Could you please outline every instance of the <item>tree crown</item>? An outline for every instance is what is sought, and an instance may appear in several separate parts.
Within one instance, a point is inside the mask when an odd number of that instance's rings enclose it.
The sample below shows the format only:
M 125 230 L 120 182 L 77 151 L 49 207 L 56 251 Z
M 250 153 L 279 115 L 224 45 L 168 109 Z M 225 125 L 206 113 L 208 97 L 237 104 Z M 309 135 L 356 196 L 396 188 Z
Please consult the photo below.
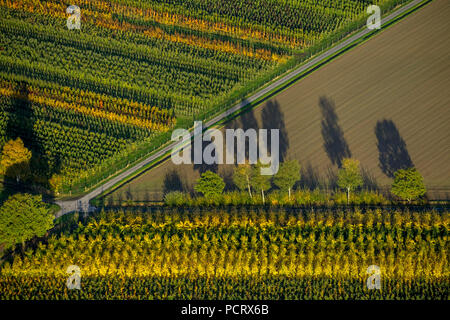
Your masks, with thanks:
M 394 183 L 393 181 L 391 192 L 395 195 L 403 199 L 410 201 L 414 200 L 422 196 L 426 193 L 426 189 L 424 183 L 423 178 L 419 172 L 414 168 L 409 168 L 407 169 L 400 169 L 394 173 Z
M 261 172 L 261 167 L 265 167 L 259 162 L 253 167 L 251 178 L 251 185 L 254 189 L 259 191 L 262 190 L 267 190 L 270 188 L 270 184 L 271 176 L 267 175 L 262 175 Z
M 273 179 L 273 183 L 282 190 L 286 191 L 294 186 L 296 182 L 300 180 L 300 166 L 297 160 L 287 161 L 282 163 L 278 172 Z
M 345 189 L 355 189 L 363 184 L 363 180 L 360 171 L 360 164 L 358 160 L 353 159 L 349 158 L 342 159 L 342 167 L 338 173 L 338 187 Z
M 201 193 L 207 197 L 220 195 L 223 191 L 225 184 L 222 178 L 218 175 L 208 170 L 202 174 L 200 179 L 198 179 L 197 183 L 194 188 L 194 190 Z
M 247 164 L 239 164 L 234 170 L 233 177 L 233 181 L 234 183 L 237 187 L 241 191 L 246 189 L 248 185 L 247 184 L 251 177 L 252 173 L 252 169 L 250 165 L 246 163 Z
M 43 236 L 49 229 L 53 227 L 53 222 L 54 218 L 50 211 L 48 205 L 42 202 L 42 196 L 35 196 L 28 194 L 15 194 L 7 199 L 0 208 L 0 243 L 5 243 L 8 247 L 29 240 L 35 236 Z
M 3 147 L 0 163 L 1 172 L 6 175 L 15 178 L 20 178 L 22 175 L 26 174 L 32 154 L 24 145 L 23 141 L 19 137 L 15 140 L 11 140 L 6 143 Z

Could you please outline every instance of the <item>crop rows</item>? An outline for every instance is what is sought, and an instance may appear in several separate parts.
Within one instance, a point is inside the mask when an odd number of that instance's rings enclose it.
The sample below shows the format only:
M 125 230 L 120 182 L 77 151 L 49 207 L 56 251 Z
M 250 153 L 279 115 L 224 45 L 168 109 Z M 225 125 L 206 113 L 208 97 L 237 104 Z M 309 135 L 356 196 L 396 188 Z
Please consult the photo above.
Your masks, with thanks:
M 14 131 L 35 150 L 39 151 L 41 161 L 46 160 L 47 171 L 42 171 L 39 167 L 35 173 L 45 177 L 52 172 L 61 173 L 69 179 L 74 179 L 78 176 L 79 172 L 92 167 L 99 163 L 102 159 L 110 157 L 131 143 L 140 139 L 147 139 L 152 136 L 147 130 L 110 120 L 91 116 L 69 110 L 61 110 L 29 101 L 26 105 L 20 98 L 0 97 L 1 107 L 1 128 L 2 136 L 7 136 L 7 131 Z
M 155 131 L 166 131 L 170 128 L 174 121 L 173 112 L 166 109 L 150 108 L 144 104 L 130 102 L 124 99 L 119 99 L 109 96 L 96 94 L 91 92 L 84 92 L 72 88 L 64 87 L 50 86 L 46 83 L 40 80 L 41 87 L 28 84 L 25 89 L 20 87 L 20 83 L 24 83 L 23 77 L 21 81 L 5 81 L 0 78 L 0 91 L 3 96 L 26 99 L 30 102 L 34 102 L 54 108 L 73 110 L 79 113 L 94 115 L 99 118 L 103 118 L 144 128 Z M 18 92 L 18 90 L 25 90 L 25 92 Z
M 364 1 L 343 1 L 337 4 L 333 1 L 314 1 L 301 2 L 269 1 L 265 0 L 259 1 L 238 0 L 234 1 L 160 1 L 143 2 L 139 1 L 114 1 L 108 5 L 105 1 L 94 0 L 96 1 L 81 1 L 81 5 L 84 5 L 92 11 L 101 12 L 105 18 L 112 13 L 126 14 L 136 17 L 143 21 L 154 21 L 164 24 L 180 26 L 184 27 L 188 30 L 195 30 L 206 31 L 213 30 L 218 33 L 252 39 L 256 41 L 267 41 L 290 47 L 310 44 L 319 38 L 322 33 L 329 33 L 341 26 L 343 22 L 354 19 L 364 11 Z
M 81 9 L 81 30 L 67 30 L 66 2 L 59 0 L 44 1 L 30 0 L 0 0 L 0 44 L 1 94 L 8 105 L 17 103 L 15 86 L 17 79 L 25 83 L 30 92 L 25 96 L 33 110 L 40 107 L 59 111 L 40 119 L 41 112 L 34 111 L 34 124 L 32 131 L 51 125 L 42 132 L 28 132 L 7 123 L 8 115 L 1 115 L 5 135 L 1 143 L 20 134 L 28 136 L 27 146 L 42 159 L 55 158 L 51 147 L 37 148 L 42 144 L 53 143 L 60 146 L 65 143 L 60 138 L 70 141 L 89 132 L 106 135 L 102 142 L 111 137 L 111 143 L 85 145 L 89 140 L 79 142 L 80 150 L 75 143 L 59 152 L 61 167 L 58 173 L 71 181 L 77 177 L 82 179 L 96 166 L 103 168 L 106 161 L 120 159 L 120 163 L 130 163 L 127 145 L 137 142 L 139 150 L 146 150 L 163 140 L 161 135 L 175 127 L 177 117 L 185 122 L 224 107 L 229 98 L 253 86 L 253 82 L 273 72 L 297 53 L 338 31 L 364 14 L 366 1 L 321 1 L 241 0 L 225 1 L 219 0 L 197 1 L 81 0 L 76 3 Z M 92 128 L 98 123 L 104 123 L 100 128 L 110 128 L 100 133 Z M 47 137 L 45 130 L 64 130 Z M 123 133 L 132 131 L 140 132 L 137 138 Z M 1 112 L 16 112 L 5 104 Z M 79 123 L 72 129 L 73 123 L 82 121 L 82 130 Z M 386 0 L 379 3 L 396 2 Z M 68 121 L 67 117 L 78 120 Z
M 449 212 L 408 212 L 375 210 L 371 211 L 308 211 L 288 212 L 281 209 L 236 210 L 232 211 L 187 209 L 183 211 L 166 209 L 154 209 L 149 212 L 104 212 L 87 220 L 78 220 L 77 216 L 65 220 L 46 241 L 3 266 L 0 277 L 1 299 L 16 297 L 40 299 L 71 298 L 103 298 L 256 299 L 350 299 L 448 299 L 449 266 L 448 261 L 448 236 Z M 70 264 L 79 265 L 82 273 L 82 290 L 75 294 L 65 288 L 66 269 Z M 375 264 L 381 268 L 382 287 L 380 291 L 369 291 L 365 284 L 367 267 Z

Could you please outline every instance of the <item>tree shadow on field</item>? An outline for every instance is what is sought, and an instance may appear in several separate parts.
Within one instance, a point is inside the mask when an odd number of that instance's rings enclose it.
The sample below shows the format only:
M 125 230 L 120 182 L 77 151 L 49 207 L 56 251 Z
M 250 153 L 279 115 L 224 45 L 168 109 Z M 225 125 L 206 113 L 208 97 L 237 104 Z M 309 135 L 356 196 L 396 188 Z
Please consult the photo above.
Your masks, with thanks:
M 166 172 L 163 183 L 163 193 L 166 194 L 170 192 L 175 191 L 185 192 L 187 188 L 185 188 L 178 172 L 174 169 L 171 170 Z
M 371 171 L 367 168 L 366 167 L 362 167 L 361 169 L 361 173 L 363 180 L 363 185 L 366 190 L 373 191 L 378 191 L 379 189 L 378 183 L 375 177 Z
M 410 156 L 407 150 L 406 144 L 399 132 L 396 126 L 392 120 L 384 120 L 382 121 L 378 121 L 375 128 L 375 133 L 378 141 L 377 145 L 379 153 L 379 166 L 383 172 L 389 177 L 393 178 L 395 172 L 400 169 L 406 169 L 414 166 Z
M 344 137 L 343 131 L 339 125 L 338 121 L 338 117 L 335 110 L 335 105 L 333 101 L 322 95 L 319 100 L 319 106 L 321 110 L 322 116 L 322 120 L 321 122 L 322 128 L 321 132 L 324 140 L 324 148 L 331 162 L 341 168 L 342 160 L 345 158 L 351 158 L 351 153 L 349 147 Z
M 127 190 L 125 194 L 127 202 L 128 201 L 133 201 L 134 199 L 132 191 L 131 193 L 131 188 L 129 184 Z
M 202 150 L 201 148 L 202 156 L 202 163 L 200 164 L 195 164 L 194 161 L 194 141 L 191 142 L 191 149 L 190 147 L 191 153 L 191 162 L 193 165 L 194 170 L 199 171 L 200 175 L 207 171 L 213 171 L 211 172 L 217 173 L 218 169 L 218 165 L 217 163 L 209 164 L 205 163 L 205 159 L 203 157 L 203 153 L 206 147 L 210 144 L 214 142 L 214 138 L 213 141 L 202 141 Z M 216 148 L 212 154 L 215 157 L 217 149 L 216 151 Z
M 237 129 L 241 129 L 245 132 L 249 129 L 254 129 L 258 135 L 259 125 L 254 113 L 254 109 L 250 109 L 241 115 L 236 119 L 225 126 L 225 129 L 231 129 L 235 130 Z M 237 147 L 236 138 L 234 145 L 234 150 L 231 150 L 231 144 L 226 143 L 226 134 L 224 130 L 224 141 L 225 145 L 224 156 L 226 158 L 226 152 L 234 154 L 234 163 L 236 164 L 237 158 L 236 160 L 237 152 Z M 245 158 L 248 159 L 249 157 L 249 150 L 250 146 L 249 139 L 245 139 L 245 146 L 244 144 L 245 152 Z
M 296 187 L 298 188 L 307 189 L 313 190 L 320 187 L 321 183 L 320 179 L 320 175 L 317 169 L 316 169 L 308 162 L 305 166 L 301 166 L 301 178 Z
M 222 171 L 221 176 L 222 176 L 225 183 L 224 193 L 225 192 L 237 190 L 237 188 L 234 183 L 233 180 L 233 170 L 231 170 L 231 167 L 226 168 L 228 169 Z M 233 168 L 235 168 L 234 165 Z
M 147 203 L 151 201 L 151 198 L 148 190 L 145 190 L 143 193 L 142 201 L 146 202 Z
M 226 127 L 232 129 L 241 128 L 245 131 L 249 129 L 253 129 L 257 130 L 259 129 L 259 125 L 254 113 L 254 109 L 253 108 L 246 111 L 239 117 L 239 121 L 236 120 L 231 123 L 230 122 L 230 127 Z
M 335 169 L 331 167 L 328 167 L 326 173 L 326 184 L 329 189 L 333 190 L 338 188 L 338 175 Z
M 34 182 L 34 177 L 39 176 L 42 185 L 47 185 L 49 168 L 47 159 L 43 156 L 44 152 L 34 131 L 35 116 L 29 98 L 30 91 L 27 83 L 23 81 L 15 83 L 15 91 L 13 95 L 10 99 L 11 103 L 7 109 L 8 117 L 5 129 L 5 142 L 19 138 L 23 141 L 25 147 L 33 153 L 29 165 L 29 169 L 25 177 L 19 181 L 13 178 L 15 170 L 23 171 L 13 166 L 6 169 L 4 181 L 4 193 L 11 194 L 18 192 L 27 192 L 34 193 L 30 181 Z
M 267 135 L 268 140 L 267 143 L 268 151 L 270 151 L 272 147 L 271 136 L 270 130 L 275 129 L 279 129 L 279 161 L 282 162 L 285 160 L 289 146 L 289 140 L 288 135 L 285 124 L 284 114 L 281 110 L 279 103 L 275 100 L 270 100 L 262 110 L 262 128 L 268 130 Z
M 60 173 L 62 163 L 59 152 L 50 159 L 47 155 L 40 138 L 35 134 L 35 126 L 37 117 L 29 98 L 30 92 L 29 85 L 24 81 L 20 81 L 15 83 L 15 90 L 14 94 L 10 99 L 11 102 L 5 110 L 8 115 L 4 133 L 4 142 L 21 138 L 26 148 L 32 152 L 32 156 L 29 165 L 30 171 L 27 178 L 18 183 L 15 179 L 10 178 L 7 170 L 4 183 L 7 193 L 23 192 L 38 193 L 43 193 L 44 200 L 51 200 L 52 196 L 45 189 L 49 189 L 49 179 L 53 173 Z M 46 115 L 46 109 L 43 107 L 43 114 Z
M 123 193 L 121 192 L 119 192 L 115 200 L 116 205 L 121 205 L 123 201 Z

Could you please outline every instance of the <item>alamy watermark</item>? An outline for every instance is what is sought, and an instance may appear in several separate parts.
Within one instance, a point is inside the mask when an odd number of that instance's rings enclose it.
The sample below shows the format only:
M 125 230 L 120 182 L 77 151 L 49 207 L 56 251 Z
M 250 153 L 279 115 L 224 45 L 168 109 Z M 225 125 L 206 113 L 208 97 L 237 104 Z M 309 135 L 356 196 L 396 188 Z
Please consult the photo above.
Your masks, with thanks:
M 259 162 L 262 164 L 261 171 L 261 175 L 273 175 L 277 173 L 279 168 L 279 129 L 270 129 L 270 154 L 268 151 L 268 129 L 259 129 L 257 134 L 256 129 L 226 129 L 226 154 L 224 163 L 223 146 L 224 139 L 222 132 L 216 129 L 209 129 L 202 135 L 202 122 L 196 121 L 194 127 L 194 164 L 242 164 L 246 163 L 246 140 L 247 138 L 249 147 L 248 154 L 248 163 L 255 164 Z M 174 164 L 191 164 L 191 157 L 188 151 L 190 147 L 188 143 L 191 137 L 189 131 L 184 129 L 175 129 L 172 134 L 172 141 L 177 141 L 181 140 L 172 151 L 171 157 Z M 66 13 L 71 15 L 67 20 L 67 28 L 71 30 L 76 29 L 81 30 L 81 11 L 79 7 L 75 5 L 71 5 L 66 9 Z M 367 28 L 371 30 L 381 28 L 381 10 L 379 6 L 371 5 L 367 9 L 367 14 L 373 14 L 367 18 Z M 212 142 L 203 149 L 203 141 Z M 236 143 L 236 158 L 235 155 L 235 141 Z
M 75 5 L 71 5 L 66 9 L 66 13 L 71 15 L 67 20 L 67 28 L 70 30 L 76 29 L 79 30 L 81 29 L 81 11 L 79 7 Z
M 368 17 L 366 25 L 368 29 L 372 30 L 377 29 L 381 29 L 381 10 L 379 6 L 375 5 L 370 5 L 367 9 L 367 14 L 372 14 Z M 76 29 L 79 30 L 81 29 L 81 11 L 79 7 L 75 5 L 71 5 L 66 9 L 66 13 L 71 15 L 67 20 L 67 28 L 70 30 Z
M 379 266 L 376 265 L 372 265 L 367 268 L 366 273 L 370 275 L 367 280 L 366 285 L 369 290 L 376 289 L 380 290 L 381 288 L 381 271 Z
M 177 165 L 182 164 L 192 164 L 192 153 L 194 164 L 243 164 L 247 163 L 246 156 L 248 152 L 248 163 L 252 164 L 261 163 L 261 175 L 273 175 L 277 173 L 279 168 L 279 129 L 259 129 L 258 132 L 254 129 L 225 129 L 225 140 L 222 132 L 217 129 L 208 129 L 203 133 L 202 121 L 195 121 L 193 135 L 193 153 L 191 151 L 191 135 L 189 131 L 185 129 L 177 129 L 172 132 L 172 141 L 180 141 L 172 150 L 171 157 L 173 163 Z M 224 146 L 224 139 L 226 142 L 226 155 L 223 154 Z M 268 131 L 270 131 L 270 147 L 268 144 Z M 203 142 L 210 142 L 204 149 Z M 246 141 L 248 141 L 248 151 L 246 147 Z
M 71 290 L 76 289 L 80 290 L 81 288 L 81 268 L 76 265 L 71 265 L 67 268 L 66 272 L 71 275 L 67 278 L 66 284 L 67 288 Z
M 368 29 L 372 30 L 377 29 L 381 29 L 381 10 L 379 6 L 375 5 L 370 5 L 367 9 L 367 14 L 371 14 L 372 15 L 368 17 L 367 22 L 366 24 Z

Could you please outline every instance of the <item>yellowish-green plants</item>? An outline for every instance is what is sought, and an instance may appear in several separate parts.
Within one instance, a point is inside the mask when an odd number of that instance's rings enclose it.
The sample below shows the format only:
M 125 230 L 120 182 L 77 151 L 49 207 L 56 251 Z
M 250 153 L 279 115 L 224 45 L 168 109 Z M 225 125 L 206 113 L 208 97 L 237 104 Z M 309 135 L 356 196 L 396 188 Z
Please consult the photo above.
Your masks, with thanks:
M 408 201 L 408 203 L 422 196 L 426 193 L 426 188 L 423 180 L 424 180 L 420 173 L 414 168 L 410 168 L 408 169 L 401 169 L 395 172 L 391 192 L 395 195 L 399 197 Z
M 313 54 L 337 41 L 360 26 L 365 18 L 366 1 L 357 0 L 300 2 L 272 0 L 246 1 L 241 0 L 219 1 L 175 1 L 79 0 L 76 5 L 81 9 L 81 30 L 67 30 L 67 4 L 63 1 L 46 1 L 45 5 L 36 0 L 0 0 L 0 136 L 5 137 L 0 144 L 19 135 L 42 162 L 31 169 L 39 183 L 57 194 L 80 193 L 157 148 L 170 139 L 168 132 L 176 125 L 188 127 L 194 118 L 203 120 L 224 109 Z M 388 10 L 404 0 L 380 0 L 376 3 Z
M 185 299 L 448 299 L 449 264 L 448 258 L 449 211 L 330 210 L 286 210 L 273 208 L 216 210 L 152 208 L 143 213 L 134 211 L 102 212 L 91 218 L 83 219 L 73 216 L 66 217 L 56 226 L 52 235 L 34 248 L 3 263 L 0 275 L 0 298 L 5 299 Z M 72 264 L 81 267 L 81 290 L 68 290 L 65 285 L 67 267 Z M 367 267 L 375 264 L 381 268 L 381 290 L 369 290 L 366 285 Z
M 13 178 L 18 182 L 24 177 L 29 174 L 29 170 L 30 162 L 32 155 L 31 151 L 26 148 L 23 143 L 22 139 L 18 138 L 17 139 L 6 142 L 2 150 L 0 157 L 0 173 Z

